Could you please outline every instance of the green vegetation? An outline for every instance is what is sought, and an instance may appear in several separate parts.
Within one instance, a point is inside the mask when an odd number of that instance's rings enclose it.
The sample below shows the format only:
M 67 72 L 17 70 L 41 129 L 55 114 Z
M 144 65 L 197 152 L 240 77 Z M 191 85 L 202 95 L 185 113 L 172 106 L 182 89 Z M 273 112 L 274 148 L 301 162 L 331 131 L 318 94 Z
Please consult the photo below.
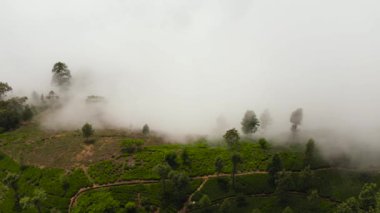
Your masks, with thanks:
M 253 110 L 248 110 L 245 114 L 241 122 L 242 128 L 243 133 L 247 135 L 249 135 L 255 133 L 260 125 L 260 123 L 256 116 L 256 115 Z
M 380 175 L 375 173 L 329 168 L 319 155 L 316 143 L 312 140 L 304 144 L 292 144 L 288 146 L 277 146 L 262 138 L 257 141 L 252 139 L 240 139 L 238 132 L 233 129 L 226 132 L 225 141 L 208 141 L 204 139 L 185 144 L 156 143 L 155 135 L 111 130 L 100 130 L 93 136 L 97 143 L 90 144 L 80 143 L 82 136 L 81 131 L 43 131 L 32 121 L 18 129 L 0 134 L 0 149 L 6 153 L 0 155 L 0 212 L 32 212 L 67 211 L 72 197 L 82 188 L 94 185 L 101 188 L 92 189 L 80 194 L 73 207 L 72 212 L 150 212 L 158 210 L 166 212 L 174 212 L 186 207 L 191 212 L 233 211 L 244 212 L 292 212 L 343 212 L 361 210 L 371 211 L 378 208 L 378 185 L 380 185 Z M 46 166 L 46 160 L 50 157 L 55 160 Z M 192 193 L 191 203 L 186 202 Z M 88 157 L 85 162 L 79 157 Z M 37 155 L 43 155 L 39 161 Z M 202 187 L 196 190 L 204 180 Z M 103 186 L 99 184 L 112 184 Z M 64 155 L 63 159 L 57 158 Z
M 87 139 L 91 136 L 93 135 L 94 131 L 92 127 L 93 126 L 87 123 L 85 124 L 84 124 L 81 130 L 82 130 L 83 137 L 85 137 Z

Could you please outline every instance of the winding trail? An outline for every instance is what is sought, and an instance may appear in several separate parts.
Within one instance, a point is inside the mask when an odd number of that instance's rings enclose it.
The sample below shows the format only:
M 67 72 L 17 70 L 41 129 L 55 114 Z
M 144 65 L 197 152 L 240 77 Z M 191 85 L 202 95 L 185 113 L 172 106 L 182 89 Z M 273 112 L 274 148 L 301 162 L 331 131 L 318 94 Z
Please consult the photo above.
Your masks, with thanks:
M 75 206 L 78 199 L 82 194 L 86 192 L 103 188 L 108 188 L 116 186 L 128 185 L 147 184 L 157 183 L 160 181 L 156 179 L 136 179 L 138 180 L 118 181 L 113 183 L 101 184 L 95 184 L 91 186 L 82 188 L 71 198 L 69 206 L 68 211 L 70 213 L 73 207 Z M 201 191 L 204 186 L 210 178 L 225 177 L 231 176 L 231 173 L 222 173 L 220 174 L 215 174 L 200 176 L 195 176 L 190 178 L 197 180 L 204 180 L 198 187 L 188 198 L 183 207 L 179 212 L 182 213 L 187 213 L 187 208 L 191 203 L 192 198 L 196 192 Z M 267 174 L 269 173 L 265 171 L 258 170 L 254 171 L 237 173 L 236 176 L 243 176 L 257 174 Z M 324 168 L 320 168 L 314 169 L 311 171 L 334 170 L 358 171 L 357 170 L 344 168 L 343 168 L 328 167 Z M 331 198 L 323 197 L 319 197 L 336 203 L 340 203 L 340 201 L 335 200 Z M 269 196 L 273 194 L 273 193 L 269 194 L 255 194 L 250 196 Z M 297 173 L 301 171 L 287 171 L 285 172 Z M 303 194 L 302 192 L 297 192 L 293 191 L 292 193 L 296 193 Z
M 71 212 L 72 209 L 75 205 L 77 201 L 80 196 L 81 195 L 86 192 L 103 188 L 107 188 L 117 186 L 127 185 L 148 184 L 157 183 L 160 181 L 155 179 L 153 180 L 149 180 L 137 179 L 139 180 L 118 181 L 118 182 L 103 184 L 95 184 L 91 186 L 82 188 L 70 199 L 70 202 L 68 212 Z M 190 177 L 195 180 L 200 179 L 204 180 L 200 186 L 191 194 L 187 202 L 191 202 L 191 199 L 195 192 L 200 191 L 203 187 L 209 178 L 211 178 L 231 176 L 231 174 L 227 173 L 222 173 L 218 175 L 214 174 L 210 175 L 200 176 Z M 267 174 L 267 171 L 254 171 L 250 172 L 244 172 L 236 174 L 236 176 L 242 176 L 256 174 Z

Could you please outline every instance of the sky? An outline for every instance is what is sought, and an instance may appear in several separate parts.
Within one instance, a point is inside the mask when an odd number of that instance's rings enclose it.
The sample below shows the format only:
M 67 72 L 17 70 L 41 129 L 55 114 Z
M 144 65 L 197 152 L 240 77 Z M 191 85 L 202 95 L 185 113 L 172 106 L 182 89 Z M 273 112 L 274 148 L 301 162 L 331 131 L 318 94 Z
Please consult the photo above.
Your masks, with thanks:
M 217 127 L 216 119 L 222 116 L 226 121 L 228 128 L 240 128 L 240 122 L 246 110 L 254 110 L 258 115 L 268 108 L 273 118 L 273 129 L 280 131 L 290 131 L 289 117 L 292 111 L 302 106 L 304 112 L 304 119 L 301 129 L 307 130 L 328 128 L 338 130 L 343 134 L 355 132 L 359 135 L 372 136 L 367 140 L 375 140 L 380 134 L 380 94 L 380 62 L 379 58 L 380 48 L 380 2 L 373 0 L 324 0 L 316 1 L 294 0 L 281 1 L 267 0 L 256 1 L 202 0 L 141 0 L 137 1 L 119 0 L 68 0 L 64 1 L 48 0 L 23 1 L 19 0 L 1 0 L 0 5 L 0 81 L 8 82 L 14 89 L 14 94 L 30 95 L 33 90 L 46 94 L 51 88 L 52 66 L 59 60 L 67 64 L 75 81 L 76 100 L 82 100 L 88 95 L 101 95 L 107 98 L 107 112 L 118 125 L 139 127 L 146 123 L 156 130 L 186 134 L 209 134 Z M 81 110 L 74 104 L 63 113 L 52 120 L 67 122 L 74 117 L 78 123 L 84 123 L 87 118 L 81 119 Z

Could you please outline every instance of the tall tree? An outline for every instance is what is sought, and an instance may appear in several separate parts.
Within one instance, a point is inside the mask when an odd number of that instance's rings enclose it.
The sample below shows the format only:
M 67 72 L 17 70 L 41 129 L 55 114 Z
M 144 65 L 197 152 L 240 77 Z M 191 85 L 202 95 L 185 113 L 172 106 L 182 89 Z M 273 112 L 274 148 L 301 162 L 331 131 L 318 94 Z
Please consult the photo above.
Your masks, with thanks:
M 142 132 L 144 135 L 149 135 L 150 131 L 150 129 L 148 125 L 146 123 L 143 127 Z
M 215 160 L 214 167 L 215 165 L 215 170 L 216 170 L 218 177 L 221 172 L 222 172 L 224 165 L 224 163 L 221 157 L 217 157 Z
M 298 126 L 301 125 L 303 118 L 303 112 L 302 108 L 300 108 L 296 109 L 296 110 L 292 112 L 290 119 L 290 121 L 292 124 L 291 130 L 294 132 L 296 131 Z
M 93 126 L 87 123 L 83 125 L 82 130 L 83 137 L 88 138 L 93 135 L 94 131 L 92 127 Z
M 269 164 L 267 169 L 269 174 L 269 180 L 271 184 L 275 185 L 276 180 L 278 172 L 280 172 L 282 169 L 282 163 L 280 158 L 278 154 L 276 154 L 272 157 L 272 161 Z
M 307 143 L 306 145 L 305 156 L 304 162 L 305 166 L 310 166 L 311 168 L 314 160 L 315 149 L 315 145 L 314 140 L 310 139 Z
M 166 192 L 166 180 L 168 177 L 171 170 L 171 168 L 166 164 L 160 164 L 155 167 L 154 168 L 154 169 L 157 173 L 159 176 L 163 187 L 163 191 Z
M 6 95 L 6 93 L 12 91 L 12 87 L 9 86 L 8 83 L 4 82 L 0 82 L 0 100 L 4 98 Z
M 223 136 L 226 142 L 229 147 L 229 148 L 233 148 L 237 146 L 240 139 L 240 137 L 238 131 L 234 128 L 229 130 L 223 135 L 225 136 Z
M 52 70 L 53 74 L 53 76 L 52 81 L 54 85 L 58 86 L 63 89 L 67 89 L 70 84 L 71 79 L 71 75 L 70 71 L 65 63 L 61 62 L 56 62 L 58 63 L 55 63 Z
M 237 170 L 238 164 L 242 163 L 242 159 L 240 154 L 238 153 L 234 153 L 234 155 L 233 153 L 231 157 L 232 167 L 232 181 L 234 189 L 235 187 L 235 178 L 236 180 L 235 176 L 237 172 Z
M 273 120 L 268 110 L 265 110 L 260 116 L 260 127 L 264 130 L 265 130 L 272 124 Z
M 246 134 L 251 134 L 255 133 L 260 125 L 260 123 L 256 116 L 256 114 L 251 110 L 247 110 L 241 122 L 242 128 L 243 133 Z
M 188 152 L 188 148 L 187 150 L 186 148 L 182 150 L 181 155 L 182 164 L 185 166 L 190 167 L 191 165 L 191 160 Z

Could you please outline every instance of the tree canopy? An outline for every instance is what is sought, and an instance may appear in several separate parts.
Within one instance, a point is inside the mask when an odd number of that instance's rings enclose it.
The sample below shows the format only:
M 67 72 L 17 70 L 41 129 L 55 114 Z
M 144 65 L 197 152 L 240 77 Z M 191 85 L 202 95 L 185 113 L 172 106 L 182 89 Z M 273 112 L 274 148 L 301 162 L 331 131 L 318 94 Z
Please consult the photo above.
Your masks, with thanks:
M 52 70 L 53 74 L 52 81 L 53 84 L 60 87 L 60 88 L 67 89 L 70 84 L 71 78 L 72 77 L 70 71 L 65 63 L 61 62 L 56 62 L 58 63 L 55 63 Z
M 251 134 L 255 133 L 260 125 L 260 123 L 256 116 L 256 114 L 251 110 L 247 110 L 241 122 L 242 128 L 243 133 L 246 134 Z

